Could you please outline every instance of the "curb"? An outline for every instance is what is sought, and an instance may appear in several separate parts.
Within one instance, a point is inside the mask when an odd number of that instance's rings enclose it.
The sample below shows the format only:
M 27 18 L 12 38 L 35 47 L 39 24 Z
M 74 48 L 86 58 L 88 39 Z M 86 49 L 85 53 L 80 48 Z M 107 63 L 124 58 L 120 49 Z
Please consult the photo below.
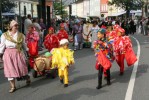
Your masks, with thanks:
M 43 55 L 46 52 L 48 51 L 47 49 L 44 49 L 45 50 L 39 51 L 39 55 Z M 0 70 L 2 70 L 3 68 L 2 66 L 3 66 L 3 62 L 0 62 Z M 2 66 L 1 66 L 2 65 Z

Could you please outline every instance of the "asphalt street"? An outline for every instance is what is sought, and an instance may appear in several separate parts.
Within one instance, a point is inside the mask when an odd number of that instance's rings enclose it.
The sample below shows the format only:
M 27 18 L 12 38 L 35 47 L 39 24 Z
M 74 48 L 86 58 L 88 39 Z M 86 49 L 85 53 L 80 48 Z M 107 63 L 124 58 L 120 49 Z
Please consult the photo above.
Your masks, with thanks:
M 112 84 L 109 86 L 106 85 L 106 81 L 104 79 L 103 82 L 103 86 L 104 87 L 99 90 L 96 89 L 97 83 L 97 71 L 94 66 L 95 66 L 95 61 L 94 52 L 90 49 L 84 49 L 75 52 L 75 63 L 74 65 L 70 67 L 69 72 L 69 87 L 65 88 L 63 86 L 59 81 L 59 78 L 57 77 L 54 79 L 43 77 L 36 78 L 36 79 L 32 78 L 32 82 L 30 86 L 28 87 L 25 86 L 25 82 L 16 82 L 17 90 L 17 91 L 11 94 L 8 92 L 10 87 L 9 88 L 9 83 L 5 77 L 4 76 L 3 70 L 0 70 L 0 100 L 125 100 L 125 97 L 132 72 L 133 68 L 133 66 L 129 67 L 128 68 L 125 62 L 125 72 L 123 76 L 119 76 L 119 68 L 115 61 L 111 69 L 111 80 Z M 149 100 L 149 74 L 148 70 L 149 66 L 149 37 L 147 36 L 143 36 L 142 34 L 138 34 L 136 35 L 131 35 L 134 37 L 138 40 L 141 46 L 141 49 L 139 62 L 137 70 L 136 78 L 134 86 L 132 93 L 132 99 L 130 100 Z M 132 42 L 135 53 L 137 54 L 138 48 L 138 46 L 136 40 L 131 37 Z

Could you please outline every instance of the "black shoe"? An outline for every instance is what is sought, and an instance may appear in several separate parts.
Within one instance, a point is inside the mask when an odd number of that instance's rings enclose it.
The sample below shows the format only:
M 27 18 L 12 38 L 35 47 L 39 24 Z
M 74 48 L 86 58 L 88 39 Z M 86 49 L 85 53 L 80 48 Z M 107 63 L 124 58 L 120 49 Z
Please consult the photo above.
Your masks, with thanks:
M 101 89 L 103 87 L 98 85 L 96 88 L 97 89 Z
M 68 87 L 68 84 L 64 84 L 64 87 Z
M 120 74 L 118 75 L 123 76 L 124 72 L 120 72 Z
M 63 85 L 63 79 L 60 79 L 60 81 Z

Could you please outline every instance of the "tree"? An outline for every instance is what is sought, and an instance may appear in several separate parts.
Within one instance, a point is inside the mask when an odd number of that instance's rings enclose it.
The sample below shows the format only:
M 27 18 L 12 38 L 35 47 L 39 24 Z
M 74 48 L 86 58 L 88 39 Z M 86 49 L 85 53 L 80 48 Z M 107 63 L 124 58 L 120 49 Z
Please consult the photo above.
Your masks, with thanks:
M 111 0 L 113 1 L 109 1 L 108 4 L 111 5 L 115 5 L 115 6 L 123 8 L 125 11 L 126 9 L 126 14 L 128 18 L 129 16 L 130 10 L 142 9 L 140 8 L 142 8 L 144 4 L 144 0 Z
M 17 6 L 12 0 L 2 0 L 2 12 L 8 12 L 13 8 Z
M 64 17 L 68 15 L 66 9 L 65 11 L 65 7 L 63 3 L 62 4 L 61 6 L 61 2 L 54 2 L 54 7 L 55 15 L 61 15 L 61 17 Z

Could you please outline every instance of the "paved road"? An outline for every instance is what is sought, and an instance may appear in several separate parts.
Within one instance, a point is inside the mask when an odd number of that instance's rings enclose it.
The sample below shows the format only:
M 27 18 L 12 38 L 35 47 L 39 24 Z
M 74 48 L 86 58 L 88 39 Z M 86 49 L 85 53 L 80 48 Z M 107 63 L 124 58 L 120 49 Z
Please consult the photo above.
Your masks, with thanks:
M 94 52 L 90 49 L 82 49 L 84 50 L 76 51 L 75 54 L 75 61 L 76 61 L 75 65 L 70 68 L 69 75 L 70 84 L 68 88 L 64 88 L 62 84 L 59 81 L 58 76 L 56 79 L 52 79 L 44 77 L 40 77 L 36 79 L 32 79 L 32 83 L 30 87 L 24 87 L 25 83 L 23 82 L 17 82 L 17 87 L 20 87 L 19 88 L 16 92 L 12 94 L 8 93 L 9 88 L 9 84 L 6 78 L 4 78 L 3 71 L 2 69 L 0 72 L 0 94 L 1 100 L 12 100 L 125 100 L 125 97 L 128 86 L 132 72 L 133 68 L 133 66 L 128 68 L 126 65 L 125 69 L 125 73 L 124 76 L 119 76 L 119 70 L 118 66 L 114 61 L 111 71 L 112 80 L 111 78 L 112 85 L 107 87 L 105 79 L 104 81 L 103 79 L 103 88 L 99 90 L 96 90 L 97 82 L 97 72 L 94 67 L 95 61 Z M 141 52 L 139 64 L 134 87 L 133 91 L 132 100 L 149 100 L 149 94 L 148 96 L 149 90 L 149 75 L 148 71 L 149 65 L 149 37 L 140 35 L 134 35 L 134 37 L 138 39 L 141 45 Z M 132 40 L 135 52 L 137 55 L 137 51 L 138 47 L 136 41 L 132 38 L 131 37 Z

